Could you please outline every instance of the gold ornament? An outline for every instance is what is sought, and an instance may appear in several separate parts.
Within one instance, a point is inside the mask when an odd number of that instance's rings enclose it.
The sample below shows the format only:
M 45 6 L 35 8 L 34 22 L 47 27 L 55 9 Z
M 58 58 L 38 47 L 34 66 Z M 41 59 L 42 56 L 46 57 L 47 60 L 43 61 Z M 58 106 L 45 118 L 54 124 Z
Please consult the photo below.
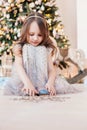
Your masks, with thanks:
M 10 3 L 14 2 L 14 0 L 8 0 L 9 4 Z
M 43 2 L 46 2 L 48 0 L 43 0 Z
M 46 14 L 45 16 L 49 18 L 51 17 L 51 14 Z
M 11 6 L 7 7 L 6 10 L 7 12 L 11 12 L 12 10 Z
M 14 7 L 15 6 L 14 3 L 11 3 L 11 7 Z

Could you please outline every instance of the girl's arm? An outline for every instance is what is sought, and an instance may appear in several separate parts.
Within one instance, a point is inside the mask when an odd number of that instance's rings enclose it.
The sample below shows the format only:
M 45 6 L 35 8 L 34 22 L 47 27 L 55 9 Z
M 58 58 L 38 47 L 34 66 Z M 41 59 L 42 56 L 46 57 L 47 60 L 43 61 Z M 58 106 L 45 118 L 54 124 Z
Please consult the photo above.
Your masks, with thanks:
M 35 93 L 38 93 L 36 89 L 34 87 L 32 83 L 27 75 L 23 66 L 22 56 L 20 54 L 18 49 L 17 49 L 14 51 L 15 53 L 14 52 L 15 56 L 15 63 L 14 63 L 19 76 L 24 85 L 23 90 L 24 91 L 26 92 L 24 93 L 31 95 L 35 95 Z
M 45 86 L 50 93 L 51 95 L 55 95 L 56 93 L 55 87 L 54 86 L 55 80 L 57 73 L 56 74 L 57 70 L 56 72 L 56 66 L 53 65 L 51 53 L 48 57 L 48 81 Z

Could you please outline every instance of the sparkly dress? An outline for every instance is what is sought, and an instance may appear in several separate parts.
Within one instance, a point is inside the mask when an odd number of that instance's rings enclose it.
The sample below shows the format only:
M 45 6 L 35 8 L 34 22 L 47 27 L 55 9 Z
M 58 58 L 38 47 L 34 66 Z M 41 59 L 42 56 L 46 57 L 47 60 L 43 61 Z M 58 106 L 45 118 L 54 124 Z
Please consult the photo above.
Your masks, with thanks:
M 49 52 L 47 48 L 43 46 L 36 46 L 36 47 L 29 44 L 25 44 L 22 49 L 23 57 L 22 55 L 23 61 L 23 65 L 26 72 L 28 76 L 32 83 L 33 83 L 34 87 L 38 89 L 38 91 L 41 90 L 45 89 L 44 87 L 48 80 L 48 58 Z M 18 75 L 17 71 L 15 67 L 15 62 L 13 65 L 12 71 L 12 75 L 8 81 L 6 83 L 4 87 L 4 94 L 9 95 L 21 95 L 23 94 L 21 90 L 23 87 L 24 86 L 22 81 L 21 81 L 19 76 Z M 78 84 L 72 84 L 72 85 L 67 82 L 64 77 L 57 75 L 56 78 L 55 83 L 56 93 L 58 94 L 73 93 L 81 90 L 84 85 Z

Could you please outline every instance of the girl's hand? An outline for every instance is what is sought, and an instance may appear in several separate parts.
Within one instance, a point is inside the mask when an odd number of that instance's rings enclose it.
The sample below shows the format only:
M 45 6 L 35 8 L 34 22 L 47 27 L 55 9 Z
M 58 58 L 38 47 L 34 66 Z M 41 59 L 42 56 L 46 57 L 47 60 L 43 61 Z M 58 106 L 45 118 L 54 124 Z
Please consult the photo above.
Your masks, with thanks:
M 47 89 L 51 96 L 56 95 L 56 91 L 54 86 L 50 84 L 47 83 L 45 86 L 46 90 Z
M 33 86 L 27 86 L 29 87 L 25 86 L 24 86 L 22 90 L 25 95 L 28 94 L 30 96 L 36 96 L 34 95 L 39 93 L 38 92 Z

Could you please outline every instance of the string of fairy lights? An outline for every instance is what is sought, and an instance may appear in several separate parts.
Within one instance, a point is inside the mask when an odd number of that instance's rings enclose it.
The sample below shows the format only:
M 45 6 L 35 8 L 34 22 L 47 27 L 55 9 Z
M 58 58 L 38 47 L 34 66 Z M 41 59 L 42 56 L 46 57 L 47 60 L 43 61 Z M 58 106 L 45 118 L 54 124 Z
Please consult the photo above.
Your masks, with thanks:
M 27 17 L 29 13 L 33 10 L 33 11 L 37 11 L 43 14 L 45 17 L 49 26 L 50 35 L 57 41 L 58 46 L 62 48 L 67 47 L 69 46 L 68 41 L 69 41 L 67 36 L 64 33 L 64 27 L 62 23 L 61 22 L 60 17 L 58 13 L 58 7 L 56 5 L 56 1 L 54 0 L 1 0 L 0 3 L 0 55 L 1 55 L 5 52 L 11 52 L 12 48 L 12 45 L 16 43 L 16 42 L 20 36 L 20 30 L 25 18 Z

